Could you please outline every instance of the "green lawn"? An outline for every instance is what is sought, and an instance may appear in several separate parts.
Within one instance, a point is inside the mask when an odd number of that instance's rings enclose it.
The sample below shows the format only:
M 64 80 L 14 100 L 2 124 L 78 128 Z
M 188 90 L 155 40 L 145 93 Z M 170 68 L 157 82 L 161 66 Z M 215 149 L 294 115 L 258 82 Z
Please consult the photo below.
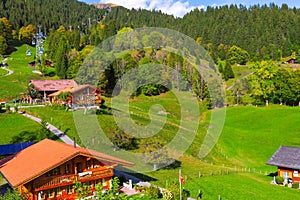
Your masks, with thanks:
M 227 109 L 227 115 L 225 125 L 223 131 L 214 153 L 218 152 L 219 154 L 213 157 L 217 163 L 222 164 L 224 159 L 218 162 L 221 157 L 226 157 L 232 164 L 244 167 L 253 167 L 261 169 L 270 169 L 264 164 L 281 145 L 292 146 L 296 146 L 300 147 L 299 131 L 300 129 L 300 107 L 269 106 L 271 107 L 231 107 Z
M 1 77 L 0 82 L 0 99 L 4 99 L 11 100 L 15 98 L 20 96 L 20 93 L 25 91 L 30 80 L 33 79 L 39 79 L 43 78 L 39 75 L 33 73 L 31 72 L 35 69 L 28 67 L 28 63 L 34 61 L 34 54 L 31 56 L 26 56 L 26 52 L 27 48 L 26 45 L 22 44 L 24 45 L 15 46 L 16 51 L 14 51 L 11 55 L 7 56 L 7 60 L 8 68 L 14 71 L 14 73 L 13 74 L 9 76 Z M 33 48 L 29 46 L 29 47 L 33 53 L 35 52 L 34 48 Z
M 78 144 L 81 144 L 80 139 L 78 136 L 75 124 L 74 125 L 73 114 L 71 111 L 59 110 L 52 109 L 51 107 L 39 107 L 37 108 L 29 108 L 25 109 L 27 113 L 31 114 L 45 120 L 59 129 L 64 132 L 72 139 L 76 137 Z
M 1 114 L 0 115 L 0 145 L 2 144 L 6 144 L 10 143 L 12 137 L 17 135 L 23 131 L 34 131 L 39 129 L 40 128 L 39 124 L 18 114 L 13 113 L 11 114 L 7 114 L 3 113 Z
M 0 69 L 0 76 L 3 76 L 7 74 L 8 72 L 8 71 L 1 68 Z
M 232 174 L 220 176 L 203 177 L 199 178 L 189 179 L 186 182 L 185 188 L 191 192 L 192 197 L 197 197 L 198 190 L 201 190 L 203 195 L 201 199 L 211 200 L 218 199 L 219 194 L 222 200 L 242 199 L 245 200 L 267 200 L 298 199 L 300 194 L 299 190 L 272 185 L 271 186 L 270 182 L 273 178 L 264 175 L 249 173 L 235 173 L 237 174 Z
M 191 192 L 192 196 L 196 195 L 200 188 L 203 192 L 203 199 L 217 199 L 219 194 L 224 199 L 279 199 L 294 198 L 299 195 L 299 191 L 282 187 L 278 187 L 268 184 L 273 178 L 266 175 L 277 171 L 275 167 L 265 165 L 267 161 L 280 145 L 295 146 L 300 146 L 299 132 L 300 128 L 300 107 L 294 107 L 276 106 L 272 105 L 268 107 L 243 107 L 239 106 L 235 107 L 228 107 L 224 128 L 218 142 L 208 156 L 201 160 L 196 157 L 205 134 L 204 133 L 208 125 L 210 112 L 202 113 L 199 131 L 193 143 L 186 153 L 178 159 L 178 164 L 187 180 L 186 188 Z M 170 114 L 167 118 L 165 127 L 157 135 L 168 143 L 174 136 L 174 131 L 178 130 L 178 126 L 180 115 L 180 109 L 171 94 L 165 94 L 161 96 L 153 98 L 143 97 L 138 98 L 130 102 L 131 117 L 137 124 L 149 124 L 149 115 L 148 110 L 151 106 L 159 103 L 165 107 Z M 70 137 L 78 134 L 73 119 L 73 113 L 60 110 L 54 110 L 47 107 L 45 108 L 31 108 L 27 110 L 40 116 L 50 122 L 52 117 L 52 123 L 63 130 L 70 129 L 67 133 Z M 145 174 L 156 179 L 155 184 L 165 187 L 168 183 L 178 180 L 178 168 L 174 169 L 170 168 L 146 173 Z M 97 119 L 105 133 L 111 129 L 117 126 L 112 115 L 98 115 Z M 78 110 L 78 113 L 84 123 L 84 116 Z M 111 105 L 108 99 L 106 104 Z

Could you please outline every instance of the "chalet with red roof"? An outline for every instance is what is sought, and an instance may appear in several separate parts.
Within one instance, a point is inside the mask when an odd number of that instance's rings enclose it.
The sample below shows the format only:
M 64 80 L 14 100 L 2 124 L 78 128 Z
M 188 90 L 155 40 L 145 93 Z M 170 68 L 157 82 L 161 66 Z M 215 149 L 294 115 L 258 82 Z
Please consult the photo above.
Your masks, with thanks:
M 126 166 L 133 166 L 133 163 L 95 151 L 46 139 L 29 147 L 15 154 L 0 161 L 0 172 L 12 188 L 17 189 L 21 194 L 25 194 L 27 200 L 39 200 L 46 199 L 50 200 L 67 199 L 71 200 L 76 198 L 76 192 L 73 187 L 76 182 L 80 182 L 89 186 L 91 190 L 91 196 L 95 189 L 95 184 L 102 184 L 104 189 L 109 189 L 111 186 L 111 180 L 114 175 L 114 167 L 119 165 Z
M 44 97 L 49 95 L 60 90 L 62 90 L 69 87 L 76 87 L 78 86 L 76 82 L 73 80 L 31 80 L 29 84 L 31 86 Z
M 79 85 L 73 80 L 31 80 L 29 84 L 29 89 L 31 93 L 31 98 L 36 98 L 39 96 L 41 96 L 45 102 L 47 99 L 50 103 L 59 103 L 59 95 L 62 93 L 70 93 L 71 96 L 68 99 L 66 103 L 70 104 L 74 103 L 78 104 L 82 104 L 87 102 L 101 104 L 101 94 L 106 91 L 94 87 L 90 85 Z M 39 93 L 41 95 L 36 95 Z

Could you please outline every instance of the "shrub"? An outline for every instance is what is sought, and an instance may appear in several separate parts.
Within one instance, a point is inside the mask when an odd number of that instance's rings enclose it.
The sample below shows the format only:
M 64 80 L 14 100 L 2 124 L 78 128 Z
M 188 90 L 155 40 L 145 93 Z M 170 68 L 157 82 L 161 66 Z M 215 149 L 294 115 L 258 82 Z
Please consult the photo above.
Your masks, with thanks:
M 18 106 L 17 104 L 14 108 L 14 109 L 17 114 L 18 110 Z
M 299 188 L 299 183 L 294 183 L 293 185 L 292 183 L 292 188 L 297 189 Z
M 10 105 L 7 104 L 6 107 L 6 112 L 9 113 L 11 112 L 10 107 L 11 109 Z
M 175 200 L 179 199 L 180 193 L 180 189 L 179 184 L 176 180 L 175 182 L 171 182 L 168 187 L 167 189 L 172 193 L 174 199 L 177 199 Z M 190 195 L 190 192 L 188 190 L 184 189 L 182 191 L 182 197 L 183 199 L 187 199 Z
M 173 200 L 174 198 L 174 194 L 173 196 L 172 192 L 169 191 L 164 189 L 163 191 L 162 189 L 162 192 L 163 200 Z
M 284 180 L 283 177 L 279 176 L 276 176 L 275 180 L 277 184 L 283 184 Z
M 65 106 L 55 103 L 51 105 L 51 108 L 54 110 L 65 110 Z
M 53 68 L 47 67 L 44 72 L 44 75 L 47 76 L 52 77 L 56 75 L 56 73 L 55 68 Z
M 151 186 L 146 189 L 146 193 L 151 199 L 155 199 L 159 198 L 160 192 L 159 188 L 154 186 Z

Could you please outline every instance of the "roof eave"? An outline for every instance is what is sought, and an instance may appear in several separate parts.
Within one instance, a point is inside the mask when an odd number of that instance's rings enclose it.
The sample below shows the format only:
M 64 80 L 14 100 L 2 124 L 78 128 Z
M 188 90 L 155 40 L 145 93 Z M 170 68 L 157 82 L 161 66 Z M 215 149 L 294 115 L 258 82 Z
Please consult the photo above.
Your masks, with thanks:
M 127 161 L 121 162 L 123 161 L 119 161 L 108 159 L 98 156 L 91 154 L 87 154 L 80 152 L 79 155 L 91 157 L 93 157 L 93 158 L 105 161 L 117 164 L 118 165 L 120 165 L 130 167 L 134 166 L 134 163 L 132 163 Z
M 273 163 L 269 163 L 267 162 L 266 164 L 271 166 L 282 167 L 280 168 L 294 169 L 300 169 L 300 168 L 298 168 L 291 166 L 277 164 Z
M 4 174 L 0 171 L 0 173 L 2 176 L 10 186 L 10 187 L 14 188 L 16 187 L 12 185 L 8 180 Z
M 14 187 L 18 187 L 27 183 L 28 183 L 33 180 L 50 171 L 53 169 L 54 169 L 62 164 L 62 162 L 58 163 L 55 163 L 57 164 L 53 165 L 50 167 L 42 171 L 37 174 L 36 174 L 20 183 L 19 183 Z M 63 164 L 64 163 L 72 159 L 78 155 L 78 152 L 75 153 L 63 160 Z

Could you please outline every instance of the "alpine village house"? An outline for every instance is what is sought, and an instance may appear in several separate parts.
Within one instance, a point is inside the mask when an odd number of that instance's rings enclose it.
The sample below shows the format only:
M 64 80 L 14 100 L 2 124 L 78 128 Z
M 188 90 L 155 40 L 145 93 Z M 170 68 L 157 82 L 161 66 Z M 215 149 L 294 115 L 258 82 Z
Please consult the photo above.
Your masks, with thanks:
M 0 161 L 0 173 L 6 180 L 11 187 L 18 190 L 21 194 L 26 195 L 26 199 L 31 200 L 71 200 L 76 199 L 76 191 L 73 186 L 76 182 L 80 182 L 89 186 L 91 190 L 90 196 L 94 194 L 96 184 L 102 184 L 104 189 L 109 189 L 111 186 L 111 181 L 114 174 L 114 167 L 119 165 L 126 166 L 133 166 L 133 163 L 92 150 L 87 149 L 76 146 L 76 144 L 72 145 L 67 144 L 47 139 L 45 139 L 23 150 Z
M 300 148 L 293 147 L 281 146 L 272 156 L 267 163 L 268 165 L 277 166 L 278 168 L 278 176 L 279 176 L 283 177 L 285 182 L 288 183 L 288 180 L 291 180 L 293 184 L 294 183 L 299 183 L 300 181 L 300 173 L 299 175 L 300 167 L 300 161 L 299 163 L 300 157 Z

